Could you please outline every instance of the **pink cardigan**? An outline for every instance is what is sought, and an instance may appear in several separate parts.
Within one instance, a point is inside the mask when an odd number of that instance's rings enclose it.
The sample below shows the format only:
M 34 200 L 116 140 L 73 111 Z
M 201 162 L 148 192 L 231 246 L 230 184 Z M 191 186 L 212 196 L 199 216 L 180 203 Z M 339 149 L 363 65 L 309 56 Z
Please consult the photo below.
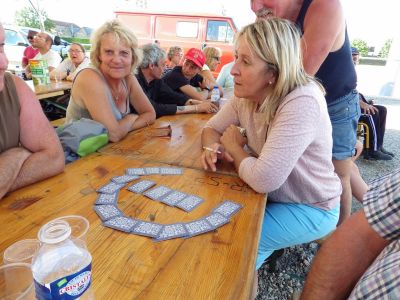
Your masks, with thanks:
M 224 106 L 206 125 L 222 134 L 231 123 L 245 128 L 247 133 L 248 145 L 258 154 L 258 158 L 252 157 L 244 158 L 239 167 L 239 176 L 251 187 L 256 191 L 262 193 L 268 193 L 268 200 L 276 202 L 297 203 L 307 204 L 327 210 L 334 208 L 340 202 L 341 186 L 339 178 L 334 172 L 332 161 L 332 128 L 323 94 L 313 82 L 305 86 L 297 88 L 284 98 L 276 113 L 275 117 L 270 126 L 266 125 L 264 114 L 256 111 L 256 105 L 248 100 L 235 97 Z

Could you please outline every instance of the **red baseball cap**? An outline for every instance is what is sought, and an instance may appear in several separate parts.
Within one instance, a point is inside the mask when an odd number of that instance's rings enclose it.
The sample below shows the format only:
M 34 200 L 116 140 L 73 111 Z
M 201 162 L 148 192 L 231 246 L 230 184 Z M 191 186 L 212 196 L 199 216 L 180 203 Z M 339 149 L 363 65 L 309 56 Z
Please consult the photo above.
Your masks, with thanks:
M 186 54 L 185 57 L 185 59 L 187 59 L 191 61 L 197 65 L 198 67 L 202 68 L 205 62 L 206 58 L 204 53 L 200 50 L 196 48 L 190 48 Z

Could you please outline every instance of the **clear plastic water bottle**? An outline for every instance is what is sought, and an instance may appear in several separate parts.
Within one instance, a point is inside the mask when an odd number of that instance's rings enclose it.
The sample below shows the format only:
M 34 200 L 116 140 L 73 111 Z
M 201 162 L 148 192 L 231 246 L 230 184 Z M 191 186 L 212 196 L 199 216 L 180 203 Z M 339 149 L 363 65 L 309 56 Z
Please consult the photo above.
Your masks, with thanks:
M 214 86 L 214 87 L 211 94 L 211 102 L 215 104 L 217 106 L 219 106 L 220 94 L 218 86 Z
M 15 67 L 15 75 L 19 77 L 24 80 L 23 72 L 20 66 L 18 65 L 16 66 Z
M 92 258 L 86 247 L 85 242 L 79 239 L 71 238 L 71 228 L 67 222 L 63 220 L 54 220 L 44 225 L 38 233 L 38 237 L 42 244 L 39 250 L 32 260 L 32 271 L 34 279 L 36 298 L 40 300 L 45 299 L 95 299 L 91 287 L 91 264 Z

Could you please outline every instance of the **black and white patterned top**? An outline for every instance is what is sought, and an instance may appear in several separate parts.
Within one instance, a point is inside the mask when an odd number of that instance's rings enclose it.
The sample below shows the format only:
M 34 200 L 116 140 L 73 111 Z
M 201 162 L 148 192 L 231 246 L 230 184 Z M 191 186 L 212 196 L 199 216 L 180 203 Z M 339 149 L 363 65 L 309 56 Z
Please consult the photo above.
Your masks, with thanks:
M 391 173 L 374 181 L 369 184 L 370 189 L 364 197 L 363 203 L 365 214 L 370 225 L 382 238 L 392 241 L 380 254 L 361 278 L 348 299 L 400 299 L 400 169 Z

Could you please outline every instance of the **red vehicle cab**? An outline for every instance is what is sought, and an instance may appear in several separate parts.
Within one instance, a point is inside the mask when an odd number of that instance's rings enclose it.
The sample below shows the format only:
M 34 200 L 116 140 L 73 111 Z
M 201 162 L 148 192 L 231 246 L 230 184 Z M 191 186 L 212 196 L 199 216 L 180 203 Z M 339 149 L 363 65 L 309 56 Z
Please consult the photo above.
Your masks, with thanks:
M 139 40 L 140 44 L 152 43 L 157 41 L 164 50 L 168 51 L 169 47 L 174 46 L 181 46 L 185 53 L 191 47 L 202 49 L 207 46 L 219 47 L 222 52 L 221 63 L 215 73 L 215 77 L 219 72 L 221 67 L 225 64 L 233 61 L 233 39 L 237 29 L 231 17 L 206 14 L 183 14 L 173 13 L 143 12 L 137 12 L 117 11 L 115 13 L 117 18 L 131 29 L 135 34 Z

